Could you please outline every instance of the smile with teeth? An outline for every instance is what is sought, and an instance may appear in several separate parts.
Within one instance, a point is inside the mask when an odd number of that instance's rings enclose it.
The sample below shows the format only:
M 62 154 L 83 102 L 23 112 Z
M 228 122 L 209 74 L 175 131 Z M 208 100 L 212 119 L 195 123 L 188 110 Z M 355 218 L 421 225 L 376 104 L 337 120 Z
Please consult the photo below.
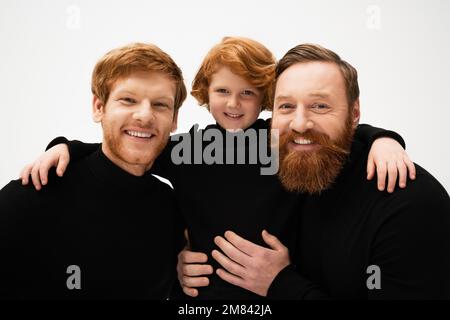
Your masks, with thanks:
M 131 136 L 140 138 L 144 138 L 148 139 L 152 137 L 153 135 L 150 133 L 143 132 L 137 131 L 126 130 L 125 133 Z
M 299 138 L 294 140 L 294 143 L 300 145 L 308 145 L 313 144 L 313 141 L 307 139 Z
M 239 118 L 243 116 L 243 114 L 237 114 L 226 112 L 225 111 L 225 115 L 229 116 L 227 117 L 235 118 Z

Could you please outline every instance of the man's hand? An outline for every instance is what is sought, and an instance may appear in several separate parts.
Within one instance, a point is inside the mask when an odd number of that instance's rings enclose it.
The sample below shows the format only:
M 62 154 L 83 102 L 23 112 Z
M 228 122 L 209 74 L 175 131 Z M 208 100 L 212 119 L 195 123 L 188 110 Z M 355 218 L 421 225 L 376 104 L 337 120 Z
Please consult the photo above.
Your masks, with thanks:
M 223 252 L 223 253 L 213 249 L 212 256 L 225 270 L 219 268 L 216 272 L 220 278 L 234 285 L 238 286 L 262 296 L 266 296 L 269 288 L 274 279 L 280 271 L 290 264 L 288 249 L 274 236 L 264 230 L 262 233 L 263 240 L 272 248 L 270 249 L 257 245 L 245 239 L 230 231 L 225 232 L 225 238 L 218 236 L 214 240 L 216 244 Z
M 211 265 L 205 264 L 207 261 L 207 255 L 203 253 L 190 251 L 190 246 L 187 231 L 185 229 L 185 235 L 187 242 L 187 246 L 178 254 L 177 271 L 178 279 L 184 293 L 189 296 L 194 297 L 198 296 L 198 290 L 194 287 L 203 287 L 209 285 L 209 279 L 203 275 L 208 275 L 213 273 L 213 269 Z

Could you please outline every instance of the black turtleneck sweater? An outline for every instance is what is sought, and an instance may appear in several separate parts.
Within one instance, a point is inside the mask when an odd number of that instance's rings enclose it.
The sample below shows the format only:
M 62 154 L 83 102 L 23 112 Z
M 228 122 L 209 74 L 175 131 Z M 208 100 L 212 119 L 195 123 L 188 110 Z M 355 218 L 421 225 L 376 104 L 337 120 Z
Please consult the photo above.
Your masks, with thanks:
M 175 278 L 176 255 L 182 243 L 180 222 L 172 189 L 148 173 L 141 177 L 130 175 L 112 163 L 97 146 L 95 153 L 70 164 L 63 178 L 56 177 L 54 171 L 50 174 L 49 185 L 37 192 L 32 186 L 22 186 L 19 180 L 12 181 L 0 191 L 0 297 L 12 299 L 97 299 L 112 298 L 155 299 L 162 300 L 166 298 Z M 67 268 L 73 264 L 80 268 L 81 289 L 69 290 L 66 284 L 67 280 L 74 272 L 67 273 Z
M 397 189 L 394 193 L 378 192 L 376 188 L 376 181 L 365 180 L 368 148 L 358 141 L 354 141 L 350 157 L 344 168 L 331 188 L 318 195 L 305 196 L 303 203 L 297 212 L 299 219 L 297 246 L 292 265 L 284 269 L 277 277 L 269 290 L 269 297 L 277 299 L 450 299 L 450 200 L 448 194 L 439 182 L 420 166 L 416 165 L 416 180 L 408 182 L 407 189 Z M 369 266 L 379 266 L 378 272 L 375 268 Z
M 196 146 L 192 144 L 190 164 L 174 164 L 171 158 L 172 151 L 178 142 L 188 137 L 203 135 L 210 129 L 217 129 L 225 140 L 228 133 L 216 124 L 200 130 L 195 126 L 181 138 L 173 137 L 152 168 L 154 173 L 169 179 L 173 185 L 177 201 L 189 231 L 191 250 L 206 253 L 210 264 L 216 269 L 220 266 L 211 256 L 211 251 L 216 248 L 213 240 L 216 235 L 223 235 L 225 231 L 230 230 L 251 241 L 260 245 L 265 245 L 260 233 L 264 229 L 277 236 L 294 254 L 296 245 L 298 210 L 300 196 L 284 191 L 276 175 L 261 175 L 261 167 L 268 167 L 258 160 L 256 164 L 195 164 L 194 154 Z M 198 299 L 259 299 L 260 297 L 248 291 L 225 282 L 214 273 L 209 276 L 210 282 L 209 286 L 200 288 Z M 383 136 L 392 137 L 404 145 L 402 138 L 394 132 L 376 128 L 366 125 L 361 125 L 356 132 L 356 138 L 361 139 L 369 145 L 377 138 Z M 70 141 L 61 137 L 52 141 L 48 148 L 59 143 L 68 143 L 72 161 L 76 161 L 97 148 L 98 144 L 85 144 L 78 141 Z M 249 129 L 255 129 L 259 136 L 260 130 L 268 130 L 271 122 L 258 119 Z M 199 148 L 202 152 L 211 142 L 205 141 Z M 224 145 L 223 150 L 224 159 L 231 150 Z M 187 298 L 177 290 L 173 298 Z M 252 143 L 246 139 L 247 156 Z M 234 152 L 237 146 L 232 147 Z

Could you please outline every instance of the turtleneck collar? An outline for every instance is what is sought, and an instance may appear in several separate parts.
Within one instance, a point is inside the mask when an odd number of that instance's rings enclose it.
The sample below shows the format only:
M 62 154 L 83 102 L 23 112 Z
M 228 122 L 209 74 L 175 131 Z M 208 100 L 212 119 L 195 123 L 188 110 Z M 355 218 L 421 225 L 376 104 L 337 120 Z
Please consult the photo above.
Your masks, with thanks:
M 141 188 L 144 186 L 149 187 L 147 186 L 156 180 L 148 171 L 142 176 L 135 176 L 127 172 L 112 162 L 103 152 L 100 145 L 99 149 L 87 158 L 88 165 L 94 175 L 105 182 L 106 184 L 110 184 L 115 186 L 119 188 L 129 189 L 136 188 Z

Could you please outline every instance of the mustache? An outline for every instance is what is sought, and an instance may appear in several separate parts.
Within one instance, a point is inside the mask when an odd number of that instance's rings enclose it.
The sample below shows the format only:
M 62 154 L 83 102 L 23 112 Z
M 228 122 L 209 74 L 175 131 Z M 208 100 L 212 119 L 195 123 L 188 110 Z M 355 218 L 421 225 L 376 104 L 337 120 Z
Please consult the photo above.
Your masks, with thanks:
M 151 124 L 135 123 L 127 123 L 121 126 L 124 128 L 130 127 L 135 128 L 136 128 L 144 130 L 153 131 L 157 131 L 157 129 L 155 125 L 153 123 Z
M 341 147 L 338 142 L 333 141 L 327 134 L 319 132 L 313 129 L 310 129 L 302 133 L 298 133 L 290 130 L 289 132 L 280 136 L 280 149 L 286 149 L 288 143 L 300 138 L 312 141 L 313 143 L 318 144 L 323 148 L 328 150 L 334 152 L 342 154 L 348 154 L 349 151 Z

